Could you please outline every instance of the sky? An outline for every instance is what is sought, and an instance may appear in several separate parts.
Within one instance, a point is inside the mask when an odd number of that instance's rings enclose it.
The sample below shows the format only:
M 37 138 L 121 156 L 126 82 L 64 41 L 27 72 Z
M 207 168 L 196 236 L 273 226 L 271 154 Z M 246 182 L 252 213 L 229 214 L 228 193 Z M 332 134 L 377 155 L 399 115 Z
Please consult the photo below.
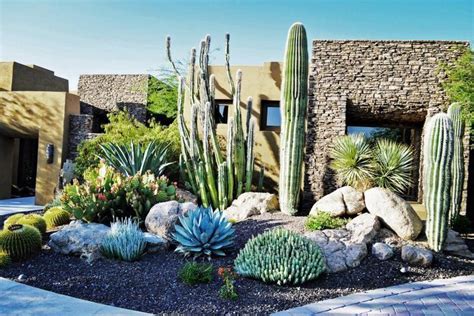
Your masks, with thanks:
M 165 39 L 168 34 L 172 37 L 172 47 L 174 58 L 182 60 L 186 59 L 191 48 L 199 45 L 200 39 L 207 34 L 211 34 L 213 51 L 211 62 L 218 65 L 224 63 L 223 48 L 225 33 L 231 33 L 231 64 L 236 65 L 257 65 L 267 61 L 281 61 L 283 54 L 288 27 L 295 21 L 304 22 L 309 39 L 386 39 L 465 40 L 474 43 L 473 0 L 286 0 L 167 0 L 0 0 L 0 60 L 34 64 L 53 70 L 56 74 L 69 80 L 70 90 L 75 91 L 80 74 L 111 73 L 146 73 L 157 74 L 156 70 L 167 66 L 165 51 Z

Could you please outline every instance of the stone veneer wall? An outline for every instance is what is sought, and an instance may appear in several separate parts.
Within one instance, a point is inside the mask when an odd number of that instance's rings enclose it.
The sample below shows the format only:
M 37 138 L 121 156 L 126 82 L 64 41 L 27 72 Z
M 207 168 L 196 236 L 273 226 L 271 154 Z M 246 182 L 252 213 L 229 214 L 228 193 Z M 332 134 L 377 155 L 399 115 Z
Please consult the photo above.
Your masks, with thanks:
M 78 93 L 81 103 L 81 114 L 87 114 L 94 115 L 100 111 L 113 112 L 122 109 L 127 108 L 129 112 L 141 122 L 146 122 L 146 110 L 148 91 L 148 82 L 150 75 L 146 74 L 130 75 L 115 75 L 81 75 L 78 84 Z
M 333 173 L 330 169 L 328 153 L 335 138 L 346 133 L 346 125 L 359 125 L 382 124 L 422 128 L 426 118 L 448 107 L 448 100 L 440 84 L 445 77 L 444 73 L 438 71 L 440 62 L 453 63 L 459 56 L 463 48 L 468 46 L 468 42 L 444 41 L 376 41 L 354 40 L 313 40 L 309 85 L 308 124 L 303 207 L 308 210 L 316 200 L 335 189 L 338 185 Z M 465 137 L 466 176 L 468 169 L 467 163 L 469 155 L 468 145 L 469 139 Z M 467 175 L 464 190 L 464 202 L 467 195 Z

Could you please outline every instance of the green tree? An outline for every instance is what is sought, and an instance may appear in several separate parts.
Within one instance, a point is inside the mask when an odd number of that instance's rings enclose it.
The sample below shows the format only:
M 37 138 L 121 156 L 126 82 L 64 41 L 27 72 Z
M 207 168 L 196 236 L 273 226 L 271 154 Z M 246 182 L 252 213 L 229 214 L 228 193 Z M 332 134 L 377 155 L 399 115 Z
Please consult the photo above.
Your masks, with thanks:
M 148 92 L 147 107 L 148 111 L 154 114 L 159 115 L 165 116 L 166 118 L 174 120 L 177 115 L 178 82 L 178 81 L 175 75 L 167 75 L 162 77 L 158 79 L 152 76 L 151 76 L 148 82 Z
M 447 73 L 447 80 L 442 84 L 451 102 L 458 102 L 462 104 L 463 108 L 463 114 L 467 122 L 474 126 L 474 52 L 465 47 L 464 52 L 454 64 L 450 65 L 444 64 L 440 67 Z

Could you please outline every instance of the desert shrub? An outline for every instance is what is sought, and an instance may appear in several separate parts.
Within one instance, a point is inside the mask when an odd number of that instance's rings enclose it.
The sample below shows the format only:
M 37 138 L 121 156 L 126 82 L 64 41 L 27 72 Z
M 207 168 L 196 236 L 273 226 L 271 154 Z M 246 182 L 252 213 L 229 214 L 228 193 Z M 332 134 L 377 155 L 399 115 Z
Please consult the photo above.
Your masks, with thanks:
M 110 143 L 100 145 L 102 152 L 99 156 L 104 159 L 106 164 L 112 167 L 126 176 L 132 176 L 138 173 L 143 174 L 147 171 L 151 171 L 154 175 L 159 176 L 163 175 L 165 168 L 173 164 L 173 162 L 168 162 L 166 161 L 169 145 L 157 145 L 157 143 L 153 141 L 146 146 L 136 145 L 132 141 L 129 146 Z
M 239 253 L 234 263 L 235 271 L 239 274 L 245 277 L 249 277 L 262 280 L 263 282 L 276 283 L 279 285 L 290 284 L 297 285 L 315 279 L 325 270 L 325 265 L 324 258 L 318 246 L 299 234 L 285 229 L 278 229 L 265 232 L 249 240 L 244 247 Z
M 122 219 L 119 219 L 111 223 L 111 226 L 110 230 L 104 238 L 101 245 L 101 251 L 104 256 L 108 258 L 126 261 L 134 261 L 140 258 L 145 250 L 146 244 L 143 232 L 140 229 L 138 223 L 130 218 Z
M 347 135 L 336 138 L 333 149 L 331 150 L 330 155 L 333 160 L 330 167 L 335 171 L 337 175 L 344 183 L 357 189 L 363 190 L 371 186 L 371 182 L 373 178 L 374 172 L 372 157 L 372 151 L 369 143 L 365 137 L 361 134 L 354 134 L 350 135 Z
M 234 271 L 232 271 L 232 268 L 220 267 L 218 270 L 218 276 L 222 279 L 223 283 L 223 284 L 219 290 L 219 295 L 222 299 L 233 300 L 237 300 L 238 298 L 238 294 L 236 291 L 234 284 L 236 277 L 237 277 Z
M 213 274 L 213 268 L 212 264 L 200 263 L 192 261 L 194 262 L 189 262 L 185 263 L 181 269 L 179 270 L 178 275 L 181 281 L 189 285 L 194 285 L 200 283 L 210 283 L 213 278 L 212 272 Z
M 42 237 L 40 231 L 36 228 L 29 225 L 14 224 L 0 231 L 0 251 L 6 252 L 10 256 L 11 260 L 16 261 L 25 260 L 37 254 L 41 251 L 42 243 Z
M 336 173 L 339 179 L 345 184 L 362 191 L 374 186 L 386 188 L 397 193 L 403 193 L 413 185 L 412 173 L 414 160 L 413 151 L 409 146 L 387 139 L 379 139 L 375 141 L 369 141 L 363 134 L 354 134 L 337 137 L 334 146 L 330 153 L 332 160 L 331 167 Z
M 77 219 L 83 220 L 89 222 L 110 223 L 114 217 L 132 217 L 141 223 L 145 218 L 152 206 L 157 203 L 176 199 L 175 186 L 170 184 L 166 177 L 156 177 L 153 173 L 138 174 L 132 177 L 126 177 L 112 168 L 101 163 L 97 168 L 88 170 L 84 175 L 84 183 L 80 184 L 76 179 L 72 184 L 65 186 L 61 199 L 64 209 L 70 213 Z
M 308 217 L 305 223 L 305 228 L 311 231 L 327 229 L 334 229 L 342 227 L 347 224 L 347 220 L 342 218 L 333 217 L 327 212 L 318 212 L 317 215 Z
M 203 255 L 211 256 L 212 255 L 225 256 L 225 252 L 233 243 L 235 230 L 232 228 L 232 224 L 228 222 L 222 212 L 218 210 L 214 211 L 210 208 L 204 208 L 200 207 L 190 211 L 179 217 L 179 222 L 175 226 L 175 231 L 172 235 L 173 239 L 179 244 L 175 251 L 184 254 L 185 256 L 192 255 L 196 257 Z
M 386 188 L 397 193 L 402 193 L 404 192 L 413 185 L 412 173 L 413 169 L 413 163 L 414 159 L 412 150 L 409 146 L 386 139 L 379 139 L 376 143 L 373 154 L 374 164 L 374 172 L 373 183 L 380 187 Z
M 81 179 L 86 169 L 98 167 L 99 159 L 97 155 L 101 154 L 100 144 L 112 143 L 119 145 L 127 145 L 133 142 L 142 146 L 147 146 L 150 142 L 154 141 L 160 146 L 164 146 L 169 145 L 166 161 L 178 161 L 180 152 L 180 145 L 179 134 L 176 122 L 167 127 L 159 124 L 153 121 L 147 126 L 129 115 L 126 111 L 108 114 L 110 123 L 104 125 L 104 133 L 93 139 L 84 141 L 78 146 L 78 155 L 75 161 L 75 175 Z M 178 169 L 175 164 L 168 169 L 168 175 L 173 179 L 178 178 Z

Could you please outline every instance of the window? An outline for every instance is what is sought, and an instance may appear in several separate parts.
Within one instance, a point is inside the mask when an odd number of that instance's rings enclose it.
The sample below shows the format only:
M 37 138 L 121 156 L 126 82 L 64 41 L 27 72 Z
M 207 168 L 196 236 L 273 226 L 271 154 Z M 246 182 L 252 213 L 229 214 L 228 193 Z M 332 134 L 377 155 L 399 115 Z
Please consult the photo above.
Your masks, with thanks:
M 228 122 L 228 117 L 229 107 L 232 103 L 232 101 L 230 100 L 217 100 L 215 101 L 216 107 L 215 120 L 217 124 L 227 124 Z
M 280 106 L 279 101 L 274 101 L 262 100 L 261 105 L 261 129 L 264 130 L 280 131 L 281 121 Z

